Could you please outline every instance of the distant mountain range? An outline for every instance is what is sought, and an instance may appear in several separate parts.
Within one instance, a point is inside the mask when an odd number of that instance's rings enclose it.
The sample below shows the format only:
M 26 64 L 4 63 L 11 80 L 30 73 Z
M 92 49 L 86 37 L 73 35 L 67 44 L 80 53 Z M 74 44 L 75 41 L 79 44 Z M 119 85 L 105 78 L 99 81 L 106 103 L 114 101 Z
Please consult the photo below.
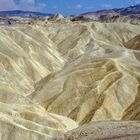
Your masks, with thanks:
M 130 15 L 134 15 L 139 14 L 140 16 L 140 3 L 139 5 L 131 6 L 126 8 L 112 9 L 121 15 L 124 16 Z
M 97 19 L 97 20 L 100 19 L 108 17 L 117 16 L 131 16 L 135 15 L 140 16 L 140 3 L 139 5 L 131 6 L 124 8 L 119 8 L 104 10 L 102 10 L 94 12 L 89 12 L 81 14 L 81 16 L 88 17 L 88 18 Z
M 93 12 L 89 12 L 81 14 L 80 16 L 88 17 L 89 18 L 96 19 L 98 20 L 100 18 L 107 17 L 118 16 L 116 15 L 123 16 L 138 15 L 140 16 L 140 4 L 138 5 L 132 6 L 124 8 L 119 8 L 104 10 L 97 11 Z M 17 16 L 21 17 L 30 18 L 38 16 L 52 16 L 55 14 L 47 13 L 43 13 L 39 12 L 27 11 L 16 10 L 12 11 L 0 11 L 0 15 L 3 16 Z
M 30 18 L 38 16 L 53 16 L 53 14 L 47 13 L 36 12 L 30 11 L 24 11 L 18 10 L 14 10 L 12 11 L 0 11 L 0 15 L 5 16 L 17 16 L 25 18 Z

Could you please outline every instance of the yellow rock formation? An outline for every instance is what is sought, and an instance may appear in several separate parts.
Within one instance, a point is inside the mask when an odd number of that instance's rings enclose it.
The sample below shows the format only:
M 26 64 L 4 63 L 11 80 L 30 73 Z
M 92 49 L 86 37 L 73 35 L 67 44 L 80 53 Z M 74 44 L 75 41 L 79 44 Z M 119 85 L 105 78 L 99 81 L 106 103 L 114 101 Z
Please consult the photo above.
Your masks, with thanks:
M 45 24 L 5 26 L 0 26 L 0 140 L 50 140 L 54 138 L 61 140 L 73 139 L 82 140 L 103 138 L 113 138 L 115 139 L 123 137 L 124 139 L 139 138 L 140 132 L 140 126 L 139 122 L 131 122 L 130 120 L 140 120 L 140 109 L 139 105 L 140 93 L 140 25 L 133 25 L 126 23 L 110 23 L 88 22 L 49 22 Z M 81 126 L 77 129 L 66 133 L 68 131 L 78 127 L 79 124 Z M 108 121 L 106 122 L 95 122 L 97 121 Z M 88 134 L 88 138 L 84 136 Z M 90 123 L 87 125 L 83 124 Z

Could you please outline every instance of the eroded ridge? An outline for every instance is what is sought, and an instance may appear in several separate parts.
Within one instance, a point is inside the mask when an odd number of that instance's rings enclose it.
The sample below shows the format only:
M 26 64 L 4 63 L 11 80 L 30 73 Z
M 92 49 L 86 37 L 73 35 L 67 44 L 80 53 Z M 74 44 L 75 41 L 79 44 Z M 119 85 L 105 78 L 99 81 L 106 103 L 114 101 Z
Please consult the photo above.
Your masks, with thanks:
M 88 22 L 47 22 L 40 24 L 8 26 L 1 26 L 0 29 L 0 139 L 5 140 L 50 140 L 55 138 L 60 140 L 63 139 L 91 139 L 91 137 L 94 139 L 139 139 L 140 129 L 139 122 L 132 122 L 129 120 L 139 120 L 140 118 L 139 98 L 140 72 L 140 47 L 139 38 L 140 30 L 139 25 L 132 25 L 128 23 L 110 23 Z M 79 126 L 80 126 L 77 130 L 69 131 Z M 109 120 L 117 120 L 115 122 Z

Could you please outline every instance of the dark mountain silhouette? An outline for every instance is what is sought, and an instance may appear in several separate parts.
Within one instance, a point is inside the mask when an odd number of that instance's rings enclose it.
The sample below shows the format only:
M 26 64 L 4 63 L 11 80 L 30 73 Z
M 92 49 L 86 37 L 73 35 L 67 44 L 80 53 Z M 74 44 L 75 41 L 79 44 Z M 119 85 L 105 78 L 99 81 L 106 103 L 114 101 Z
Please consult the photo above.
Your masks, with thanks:
M 19 10 L 16 10 L 12 11 L 2 11 L 1 10 L 0 15 L 7 16 L 17 16 L 29 18 L 27 17 L 31 18 L 29 17 L 43 16 L 51 16 L 54 14 L 46 13 L 37 12 L 29 11 L 23 11 Z

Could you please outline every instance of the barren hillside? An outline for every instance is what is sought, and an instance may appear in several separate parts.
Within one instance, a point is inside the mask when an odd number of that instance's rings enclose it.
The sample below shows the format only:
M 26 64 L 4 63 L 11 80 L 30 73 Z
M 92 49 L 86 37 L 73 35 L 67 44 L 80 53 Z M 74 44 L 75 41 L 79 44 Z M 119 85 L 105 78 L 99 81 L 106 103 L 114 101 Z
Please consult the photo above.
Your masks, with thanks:
M 0 26 L 0 140 L 50 140 L 55 138 L 61 140 L 79 140 L 112 139 L 139 139 L 140 131 L 140 126 L 139 122 L 140 116 L 140 109 L 139 105 L 140 93 L 140 25 L 134 25 L 127 23 L 110 23 L 88 22 L 69 22 L 54 21 L 50 22 L 44 22 L 43 24 L 25 25 Z M 110 132 L 112 135 L 109 137 Z M 72 130 L 78 127 L 78 129 Z

